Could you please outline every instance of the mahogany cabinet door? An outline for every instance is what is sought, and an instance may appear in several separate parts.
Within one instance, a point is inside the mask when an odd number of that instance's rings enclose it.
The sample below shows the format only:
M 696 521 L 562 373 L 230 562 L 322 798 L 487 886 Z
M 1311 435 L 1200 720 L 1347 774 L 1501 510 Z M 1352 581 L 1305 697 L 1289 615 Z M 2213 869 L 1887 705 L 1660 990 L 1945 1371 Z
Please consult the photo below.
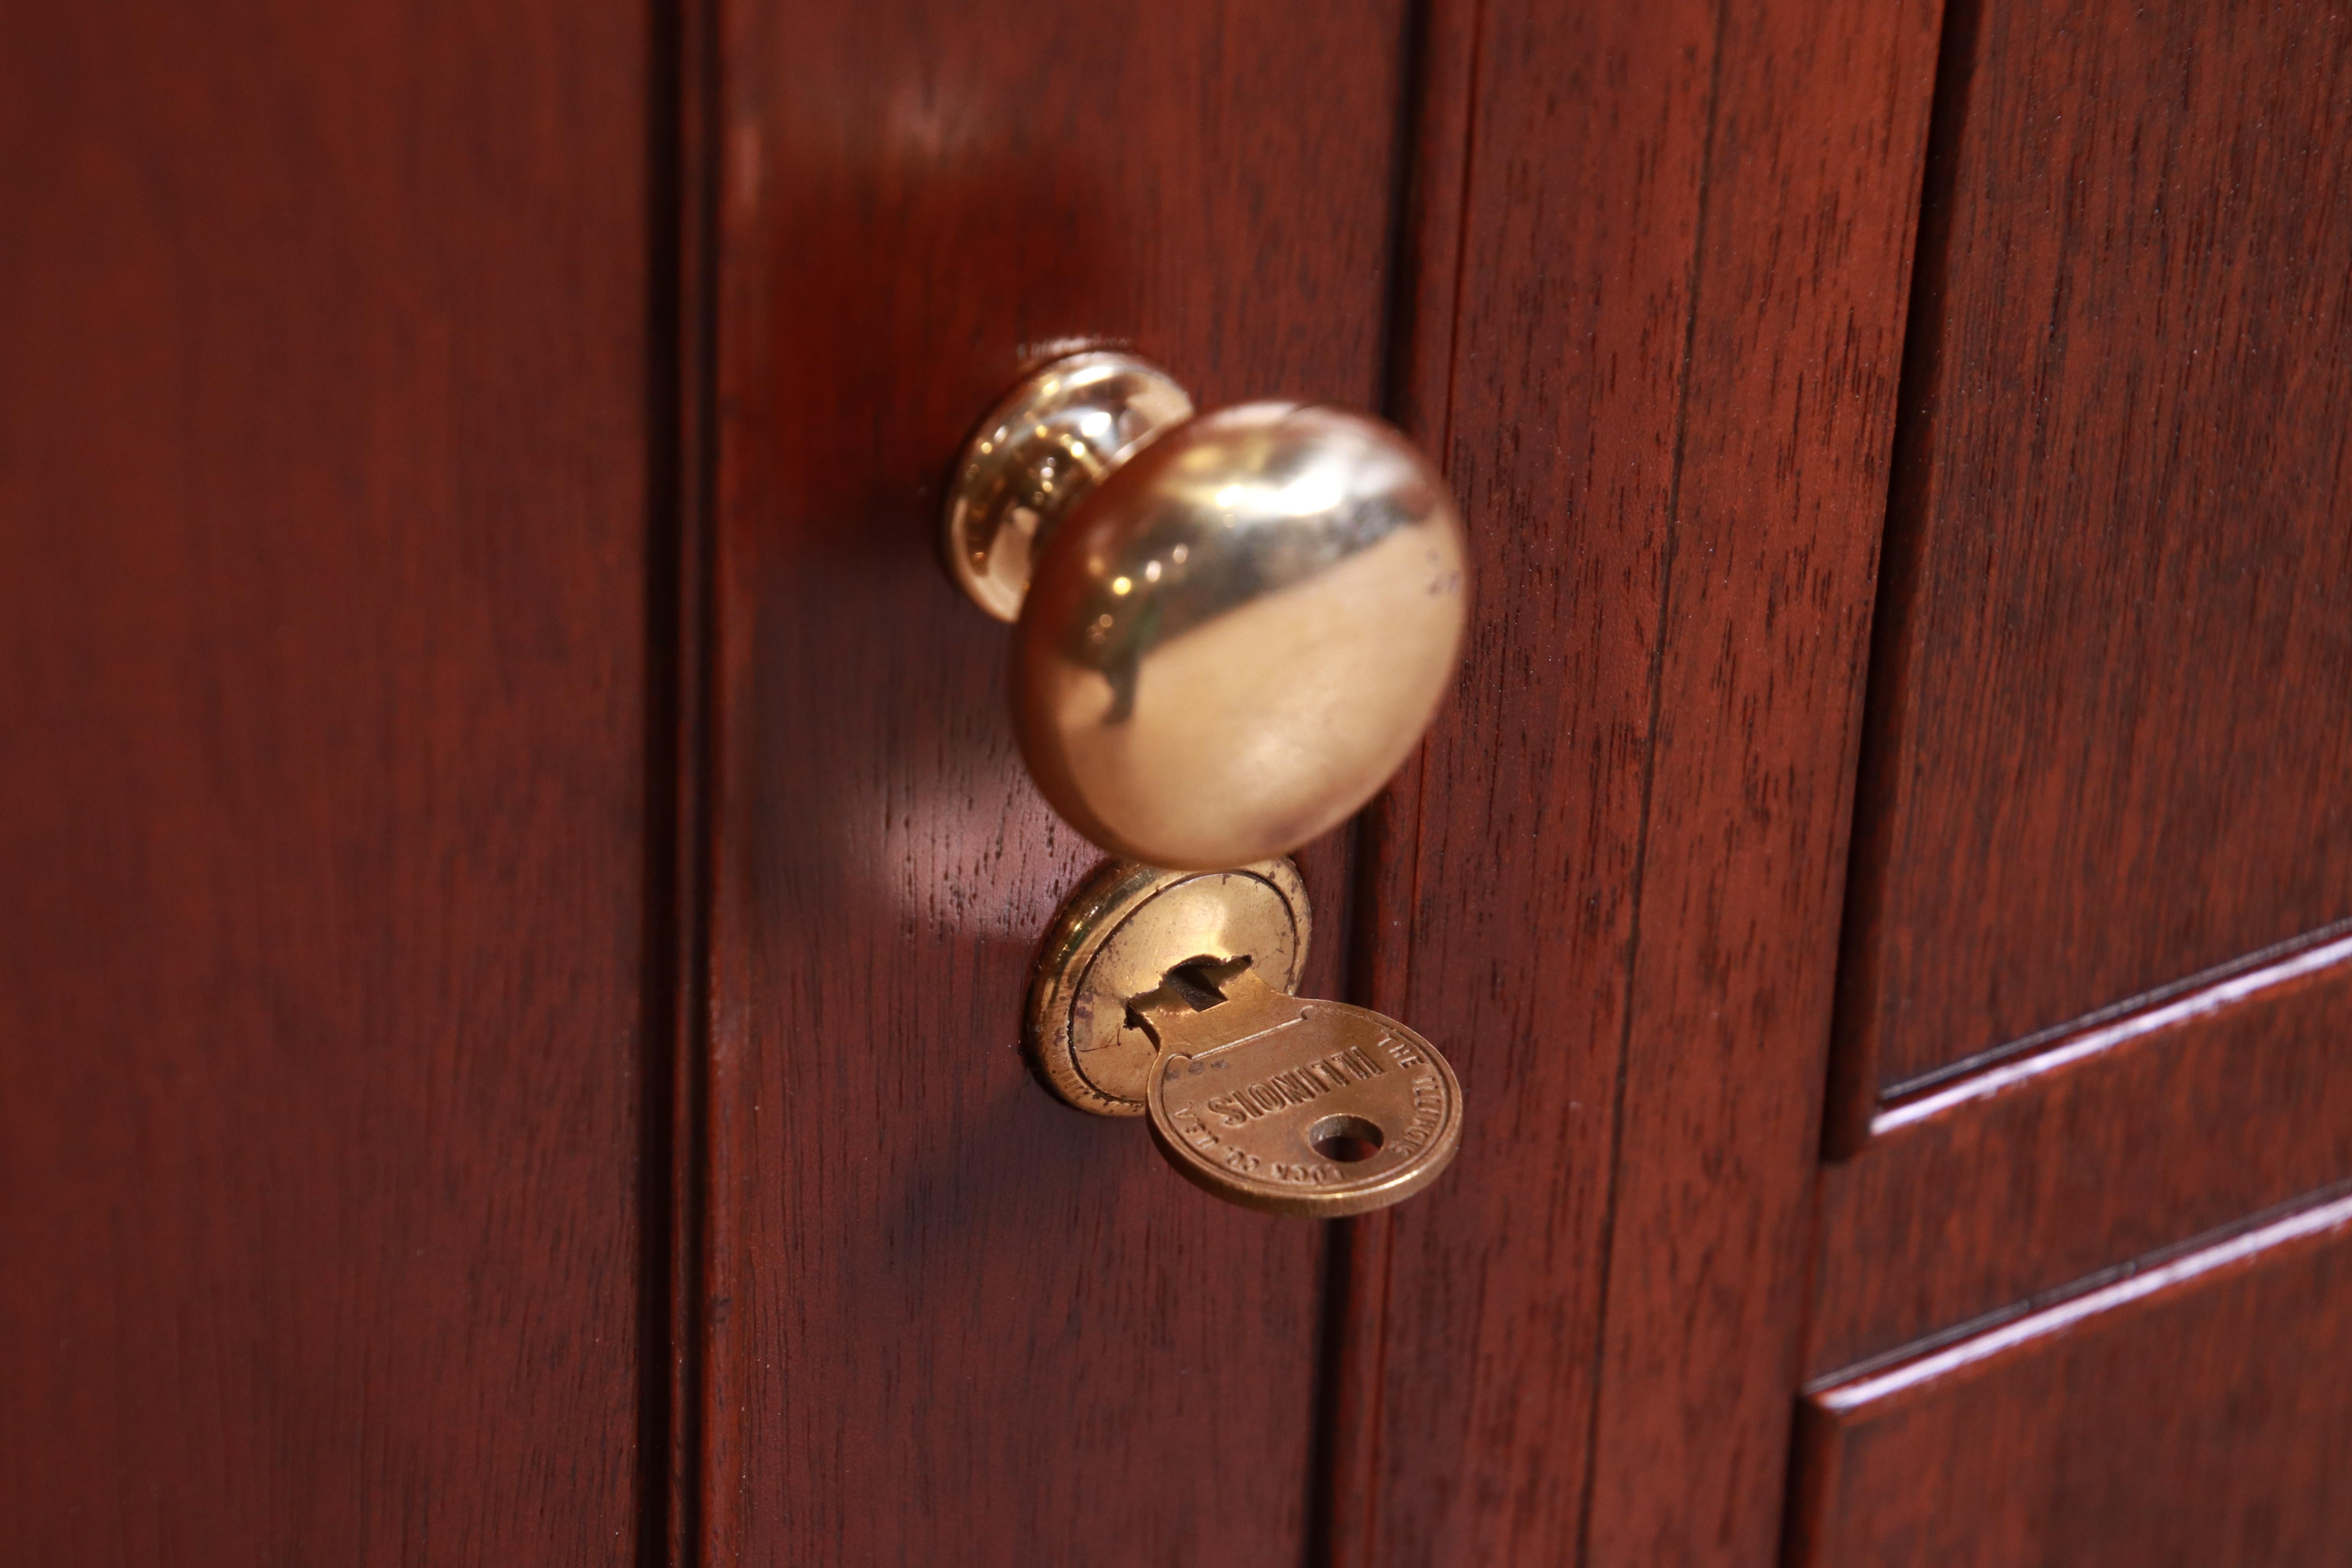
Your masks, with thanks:
M 2352 1083 L 2338 1046 L 2352 1001 L 2352 23 L 2341 5 L 2076 0 L 1376 0 L 1357 4 L 694 0 L 638 9 L 259 3 L 205 14 L 112 0 L 0 21 L 0 1557 L 35 1563 L 1662 1563 L 2325 1562 L 2345 1543 L 2346 1352 Z M 1051 911 L 1097 859 L 1023 775 L 1004 713 L 1005 634 L 951 588 L 933 542 L 945 464 L 1023 369 L 1099 343 L 1161 361 L 1208 406 L 1276 395 L 1380 409 L 1435 456 L 1464 507 L 1475 574 L 1465 662 L 1427 744 L 1362 819 L 1300 852 L 1320 931 L 1306 985 L 1397 1014 L 1446 1049 L 1467 1090 L 1465 1144 L 1444 1182 L 1399 1210 L 1323 1226 L 1223 1207 L 1165 1171 L 1139 1127 L 1058 1107 L 1022 1068 L 1022 994 Z
M 2352 1552 L 2352 1387 L 2345 1186 L 2352 1170 L 2352 15 L 2340 5 L 1955 0 L 1943 45 L 1858 794 L 1810 1348 L 1793 1558 L 1800 1563 L 2331 1563 Z
M 683 1262 L 681 1315 L 699 1326 L 678 1425 L 695 1457 L 677 1510 L 682 1547 L 708 1563 L 1294 1562 L 1307 1535 L 1323 1243 L 1319 1227 L 1218 1205 L 1161 1167 L 1140 1125 L 1085 1116 L 1055 1102 L 1027 1077 L 1017 1047 L 1031 961 L 1057 902 L 1101 856 L 1040 801 L 1014 752 L 1006 710 L 1007 629 L 961 597 L 938 560 L 940 480 L 963 437 L 1024 368 L 1087 343 L 1128 344 L 1167 365 L 1206 407 L 1262 395 L 1375 406 L 1381 397 L 1407 57 L 1402 4 L 1318 8 L 1054 1 L 1016 8 L 941 6 L 921 0 L 802 0 L 714 7 L 705 94 L 709 491 L 700 515 L 707 563 L 707 1031 L 682 1141 L 701 1250 Z M 1302 857 L 1325 925 L 1307 984 L 1340 988 L 1349 857 L 1338 840 Z
M 648 39 L 635 13 L 554 4 L 90 3 L 0 12 L 0 1562 L 28 1565 L 615 1562 L 633 1553 L 643 1518 L 641 1151 L 646 1126 L 649 504 L 657 479 L 648 327 Z
M 1933 4 L 1155 4 L 949 7 L 904 0 L 746 0 L 709 13 L 690 128 L 704 152 L 689 290 L 700 289 L 698 581 L 701 934 L 691 954 L 708 1030 L 682 1055 L 678 1262 L 678 1551 L 702 1562 L 1766 1563 L 1779 1546 L 1852 771 L 1938 16 Z M 1004 630 L 961 601 L 933 559 L 940 480 L 961 438 L 1025 364 L 1101 342 L 1163 362 L 1208 405 L 1276 395 L 1383 408 L 1440 459 L 1465 507 L 1477 572 L 1469 657 L 1428 748 L 1363 824 L 1304 851 L 1321 934 L 1307 984 L 1385 1008 L 1433 1035 L 1464 1073 L 1469 1131 L 1453 1172 L 1392 1216 L 1324 1227 L 1222 1208 L 1163 1170 L 1139 1128 L 1064 1110 L 1026 1079 L 1015 1048 L 1030 960 L 1053 909 L 1097 857 L 1036 798 L 1003 718 Z

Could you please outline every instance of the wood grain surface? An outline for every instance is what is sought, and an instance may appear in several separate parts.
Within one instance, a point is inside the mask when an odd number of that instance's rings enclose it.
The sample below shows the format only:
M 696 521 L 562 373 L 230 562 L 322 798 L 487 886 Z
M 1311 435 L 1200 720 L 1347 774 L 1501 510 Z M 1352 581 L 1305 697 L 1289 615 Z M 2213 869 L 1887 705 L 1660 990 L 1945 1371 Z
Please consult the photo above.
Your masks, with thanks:
M 627 1557 L 636 1517 L 647 534 L 646 44 L 638 14 L 538 4 L 180 6 L 107 3 L 8 8 L 0 37 L 0 1562 L 28 1564 L 593 1563 Z
M 2085 1563 L 2319 1565 L 2339 1563 L 2352 1534 L 2352 1489 L 2344 1486 L 2344 1455 L 2352 1445 L 2352 1412 L 2341 1370 L 2352 1362 L 2352 1198 L 2340 1194 L 1953 1345 L 1808 1394 L 1801 1422 L 1800 1476 L 1787 1560 L 1793 1568 L 2072 1568 Z
M 1777 1539 L 1850 776 L 1937 23 L 1934 6 L 1435 6 L 1428 27 L 1414 294 L 1394 407 L 1443 456 L 1470 521 L 1478 597 L 1468 666 L 1419 768 L 1377 813 L 1365 841 L 1362 996 L 1432 1035 L 1462 1069 L 1469 1110 L 1463 1152 L 1448 1178 L 1412 1204 L 1357 1226 L 1345 1245 L 1331 1555 L 1342 1563 L 1765 1561 Z
M 1864 758 L 1841 1034 L 1840 1127 L 1850 1148 L 1875 1095 L 2352 913 L 2352 12 L 2335 3 L 2093 5 L 2072 0 L 1970 0 L 1967 39 L 1939 119 L 1932 246 L 1906 414 Z
M 1294 1562 L 1307 1527 L 1323 1231 L 1219 1205 L 1165 1169 L 1140 1125 L 1066 1110 L 1026 1077 L 1016 1051 L 1028 968 L 1053 909 L 1097 858 L 1034 795 L 1013 750 L 1002 679 L 1008 632 L 958 596 L 936 560 L 938 483 L 961 438 L 1025 364 L 1082 342 L 1121 342 L 1166 363 L 1209 406 L 1258 395 L 1378 403 L 1392 243 L 1405 23 L 1398 4 L 1313 16 L 1252 5 L 1043 5 L 1021 14 L 835 1 L 725 12 L 719 325 L 708 1225 L 700 1539 L 706 1562 Z M 1339 989 L 1349 892 L 1343 840 L 1303 857 L 1325 925 L 1309 985 Z
M 2070 1037 L 1884 1110 L 1860 1157 L 1828 1167 L 1822 1183 L 1822 1268 L 1814 1289 L 1808 1367 L 1821 1376 L 2062 1288 L 2352 1175 L 2352 1066 L 2342 1046 L 2352 1014 L 2352 933 L 2341 932 L 2255 970 Z
M 2342 1068 L 2351 861 L 2352 498 L 2352 15 L 2337 5 L 2087 5 L 2061 0 L 1954 0 L 1939 72 L 1861 766 L 1830 1097 L 1820 1246 L 1799 1460 L 1790 1560 L 1799 1563 L 2334 1563 L 2352 1529 L 2331 1459 L 2352 1432 L 2344 1361 L 2342 1201 L 2271 1223 L 2259 1216 L 2352 1176 L 2352 1079 Z

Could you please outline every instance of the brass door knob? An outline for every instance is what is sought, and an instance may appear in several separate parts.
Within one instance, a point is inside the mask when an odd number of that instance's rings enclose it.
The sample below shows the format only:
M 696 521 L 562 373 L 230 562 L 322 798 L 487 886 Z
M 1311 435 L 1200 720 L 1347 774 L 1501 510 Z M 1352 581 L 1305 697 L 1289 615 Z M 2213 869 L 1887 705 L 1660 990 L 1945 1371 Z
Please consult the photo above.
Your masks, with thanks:
M 1171 869 L 1228 868 L 1282 854 L 1344 820 L 1380 790 L 1424 732 L 1455 668 L 1466 614 L 1465 552 L 1457 514 L 1439 476 L 1402 435 L 1373 417 L 1329 407 L 1254 402 L 1197 416 L 1186 391 L 1156 365 L 1125 353 L 1095 351 L 1036 371 L 986 417 L 963 450 L 948 490 L 945 545 L 951 574 L 982 608 L 1014 625 L 1010 695 L 1018 742 L 1042 794 L 1077 829 L 1112 853 Z

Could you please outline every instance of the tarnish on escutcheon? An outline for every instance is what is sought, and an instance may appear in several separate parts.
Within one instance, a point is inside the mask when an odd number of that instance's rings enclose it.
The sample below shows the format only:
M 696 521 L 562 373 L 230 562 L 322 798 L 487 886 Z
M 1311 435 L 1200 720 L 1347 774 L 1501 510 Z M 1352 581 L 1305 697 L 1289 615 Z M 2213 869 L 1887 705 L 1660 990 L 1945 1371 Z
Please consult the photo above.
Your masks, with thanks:
M 1295 866 L 1279 858 L 1229 871 L 1201 873 L 1169 871 L 1131 862 L 1108 861 L 1065 902 L 1044 942 L 1030 990 L 1024 1043 L 1030 1065 L 1055 1095 L 1080 1110 L 1110 1116 L 1142 1116 L 1155 1043 L 1129 1011 L 1129 1001 L 1160 987 L 1171 967 L 1204 959 L 1213 963 L 1248 958 L 1268 983 L 1292 991 L 1303 974 L 1313 929 L 1310 904 Z

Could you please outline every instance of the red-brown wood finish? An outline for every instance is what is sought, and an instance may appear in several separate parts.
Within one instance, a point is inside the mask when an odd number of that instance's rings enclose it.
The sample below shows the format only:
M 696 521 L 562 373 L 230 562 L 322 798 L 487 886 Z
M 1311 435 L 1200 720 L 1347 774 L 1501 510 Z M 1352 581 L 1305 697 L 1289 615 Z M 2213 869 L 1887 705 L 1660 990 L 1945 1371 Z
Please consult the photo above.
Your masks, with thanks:
M 936 560 L 938 483 L 961 438 L 1025 364 L 1081 342 L 1123 342 L 1167 364 L 1205 405 L 1286 394 L 1364 405 L 1379 400 L 1406 31 L 1401 5 L 1312 13 L 1253 5 L 978 7 L 833 3 L 729 7 L 722 19 L 713 790 L 702 1548 L 705 1562 L 1293 1562 L 1307 1529 L 1322 1230 L 1219 1205 L 1166 1170 L 1139 1124 L 1066 1110 L 1026 1077 L 1015 1049 L 1031 958 L 1055 904 L 1098 857 L 1038 801 L 1012 747 L 1002 680 L 1008 632 L 958 596 Z M 1349 889 L 1343 840 L 1304 857 L 1324 924 L 1310 986 L 1339 987 Z
M 488 7 L 427 4 L 10 6 L 0 37 L 0 1561 L 24 1564 L 611 1563 L 635 1546 L 646 723 L 646 40 L 639 14 L 510 0 Z
M 2345 1454 L 2352 1448 L 2352 1410 L 2343 1370 L 2352 1363 L 2352 1197 L 2336 1195 L 1974 1337 L 1808 1394 L 1801 1425 L 1806 1483 L 1793 1507 L 1790 1568 L 2074 1568 L 2082 1563 L 2300 1566 L 2340 1563 L 2352 1536 L 2352 1489 L 2345 1486 Z
M 1860 1158 L 1832 1165 L 1822 1174 L 1821 1274 L 1815 1285 L 1808 1365 L 1823 1375 L 2141 1257 L 2352 1175 L 2352 1062 L 2343 1047 L 2352 1011 L 2352 933 L 2342 933 L 2246 973 L 1884 1109 Z
M 2352 1005 L 2352 15 L 2340 6 L 1955 0 L 1941 60 L 1860 781 L 1829 1114 L 1833 1164 L 1823 1174 L 1809 1365 L 1825 1379 L 1804 1402 L 1791 1541 L 1798 1563 L 2336 1563 L 2352 1533 L 2334 1456 L 2352 1435 L 2341 1203 L 2179 1257 L 2169 1250 L 2352 1177 L 2352 1082 L 2340 1048 Z
M 1463 1152 L 1444 1183 L 1348 1240 L 1332 1552 L 1343 1563 L 1766 1561 L 1777 1539 L 1847 801 L 1937 16 L 1934 6 L 1437 6 L 1431 20 L 1423 137 L 1466 111 L 1459 211 L 1418 215 L 1419 287 L 1396 407 L 1444 458 L 1475 542 L 1478 605 L 1465 674 L 1417 773 L 1385 803 L 1367 840 L 1364 995 L 1439 1039 L 1463 1072 L 1470 1113 Z M 1449 181 L 1444 154 L 1423 159 L 1424 191 Z
M 113 0 L 0 23 L 0 1558 L 9 1562 L 1707 1563 L 1818 1564 L 2332 1561 L 2345 1543 L 2352 1151 L 2352 15 L 2336 4 L 2065 3 L 1394 0 L 1324 14 L 1245 4 L 981 8 L 727 0 L 646 14 L 239 4 L 203 20 Z M 1096 857 L 1030 790 L 1003 717 L 1005 632 L 957 598 L 934 560 L 938 479 L 969 423 L 1026 364 L 1102 342 L 1162 359 L 1210 405 L 1265 395 L 1385 406 L 1444 460 L 1479 563 L 1470 658 L 1429 746 L 1362 826 L 1303 853 L 1323 922 L 1309 986 L 1395 1011 L 1447 1048 L 1470 1095 L 1465 1152 L 1439 1187 L 1394 1213 L 1327 1228 L 1222 1207 L 1164 1171 L 1139 1126 L 1066 1111 L 1025 1077 L 1013 1046 L 1036 937 Z M 1834 1152 L 1816 1172 L 1826 1051 Z
M 1842 1027 L 1841 1147 L 1860 1134 L 1873 1096 L 2352 913 L 2352 11 L 2324 0 L 2278 5 L 1970 0 L 1939 116 L 1934 258 L 1926 260 L 1865 750 Z

